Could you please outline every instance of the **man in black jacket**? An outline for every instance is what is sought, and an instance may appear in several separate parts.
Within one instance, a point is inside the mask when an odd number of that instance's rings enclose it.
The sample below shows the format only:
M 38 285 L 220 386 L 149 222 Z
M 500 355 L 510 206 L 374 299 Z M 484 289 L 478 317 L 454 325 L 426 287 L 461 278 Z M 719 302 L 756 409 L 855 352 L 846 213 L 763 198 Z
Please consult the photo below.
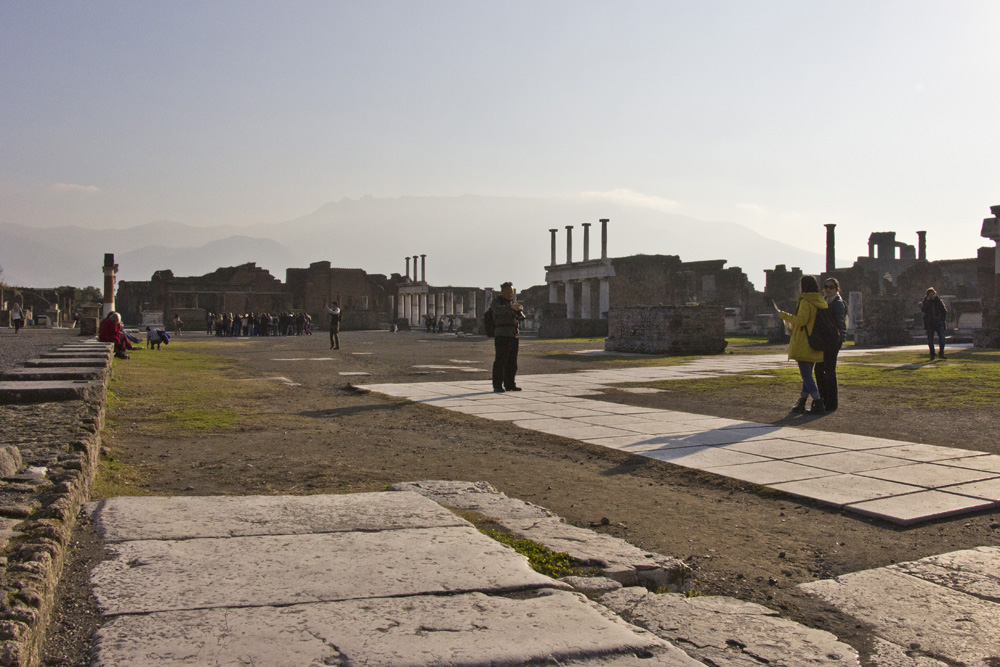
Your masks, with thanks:
M 946 359 L 944 352 L 946 331 L 947 310 L 934 288 L 930 287 L 926 291 L 925 297 L 920 303 L 920 309 L 923 314 L 924 326 L 927 337 L 931 361 L 935 360 L 934 335 L 937 334 L 939 342 L 939 356 L 942 360 Z
M 492 370 L 493 391 L 497 393 L 508 391 L 521 391 L 515 381 L 519 343 L 519 323 L 525 319 L 522 305 L 515 301 L 512 283 L 506 282 L 501 285 L 500 294 L 495 297 L 490 307 L 494 325 L 495 359 Z

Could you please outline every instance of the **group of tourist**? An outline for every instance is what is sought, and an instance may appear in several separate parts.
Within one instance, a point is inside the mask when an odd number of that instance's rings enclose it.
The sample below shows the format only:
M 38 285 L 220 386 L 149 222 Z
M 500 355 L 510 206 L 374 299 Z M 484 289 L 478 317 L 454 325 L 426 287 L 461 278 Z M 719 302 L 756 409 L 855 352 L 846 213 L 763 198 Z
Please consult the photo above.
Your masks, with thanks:
M 427 333 L 443 333 L 445 330 L 445 317 L 440 317 L 436 319 L 433 315 L 425 315 L 424 317 L 425 329 Z M 447 322 L 447 332 L 452 333 L 454 330 L 454 317 L 448 317 Z
M 241 314 L 208 312 L 206 316 L 206 334 L 222 337 L 272 336 L 285 335 L 312 335 L 311 317 L 307 314 L 290 312 L 278 314 L 262 313 L 247 313 Z
M 791 327 L 788 358 L 797 362 L 802 380 L 800 398 L 791 410 L 795 413 L 805 413 L 807 400 L 811 397 L 812 401 L 808 414 L 821 415 L 836 411 L 839 407 L 838 386 L 836 371 L 838 356 L 847 335 L 847 306 L 840 294 L 839 280 L 831 277 L 823 281 L 822 290 L 815 276 L 805 275 L 800 279 L 800 293 L 795 314 L 779 310 L 779 316 Z M 938 357 L 944 360 L 947 310 L 933 287 L 927 289 L 925 297 L 920 303 L 932 362 L 935 358 L 934 338 L 936 334 L 939 345 Z M 829 311 L 838 334 L 836 343 L 823 350 L 813 349 L 809 339 L 817 325 L 817 315 L 823 311 Z

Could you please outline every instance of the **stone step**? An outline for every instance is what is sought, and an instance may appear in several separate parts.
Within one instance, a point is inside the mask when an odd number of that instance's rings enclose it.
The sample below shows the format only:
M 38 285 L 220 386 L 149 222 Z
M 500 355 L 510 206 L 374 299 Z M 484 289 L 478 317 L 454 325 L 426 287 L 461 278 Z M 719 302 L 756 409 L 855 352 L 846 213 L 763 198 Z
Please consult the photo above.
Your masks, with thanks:
M 11 369 L 0 373 L 0 380 L 13 381 L 44 380 L 103 380 L 109 372 L 109 367 L 59 367 L 49 368 L 37 367 L 35 368 L 25 368 Z
M 105 390 L 105 385 L 103 381 L 89 381 L 53 380 L 51 381 L 0 381 L 0 404 L 20 404 L 75 400 L 94 400 L 102 396 Z
M 39 358 L 48 359 L 81 358 L 88 358 L 110 359 L 112 355 L 111 351 L 100 349 L 94 350 L 75 350 L 67 351 L 57 350 L 43 353 L 39 355 Z
M 23 364 L 27 367 L 35 368 L 58 367 L 105 367 L 110 363 L 106 359 L 100 358 L 72 357 L 73 358 L 41 358 L 28 360 Z

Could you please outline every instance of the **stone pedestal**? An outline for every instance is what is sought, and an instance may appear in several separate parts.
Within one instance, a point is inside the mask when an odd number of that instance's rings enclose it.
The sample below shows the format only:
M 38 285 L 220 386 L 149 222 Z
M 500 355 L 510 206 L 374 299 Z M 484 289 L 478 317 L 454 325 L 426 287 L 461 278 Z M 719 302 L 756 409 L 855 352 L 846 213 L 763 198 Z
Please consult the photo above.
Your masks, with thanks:
M 81 317 L 80 320 L 80 336 L 96 336 L 98 332 L 99 327 L 101 304 L 86 304 L 80 306 Z

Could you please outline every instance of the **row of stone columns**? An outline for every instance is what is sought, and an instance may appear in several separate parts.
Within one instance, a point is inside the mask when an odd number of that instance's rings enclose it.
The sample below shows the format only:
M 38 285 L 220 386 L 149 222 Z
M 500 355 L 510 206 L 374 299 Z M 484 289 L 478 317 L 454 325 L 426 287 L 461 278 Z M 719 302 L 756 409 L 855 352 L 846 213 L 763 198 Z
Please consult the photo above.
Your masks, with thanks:
M 549 303 L 565 303 L 567 307 L 567 318 L 574 319 L 604 319 L 610 306 L 610 297 L 609 278 L 603 277 L 549 283 Z M 595 284 L 598 291 L 598 313 L 593 313 L 593 292 Z M 576 291 L 578 285 L 580 290 L 579 309 L 577 308 Z
M 448 289 L 447 291 L 414 293 L 400 293 L 397 308 L 397 317 L 408 321 L 413 325 L 422 325 L 426 316 L 431 314 L 434 318 L 467 315 L 476 317 L 476 290 L 470 290 L 464 296 Z
M 420 254 L 422 255 L 406 256 L 406 276 L 414 282 L 426 282 L 426 254 Z M 419 281 L 417 275 L 417 258 L 420 257 L 420 269 L 422 277 Z M 413 261 L 413 275 L 410 277 L 410 264 L 411 258 Z
M 566 239 L 566 264 L 573 264 L 572 252 L 573 248 L 572 237 L 573 226 L 569 225 L 565 227 L 567 232 Z M 583 261 L 589 261 L 589 242 L 590 238 L 589 229 L 592 223 L 581 223 L 584 231 L 583 250 Z M 602 226 L 602 235 L 601 242 L 602 246 L 601 255 L 601 259 L 607 259 L 607 224 L 610 219 L 599 219 Z M 556 246 L 557 242 L 556 235 L 559 229 L 550 229 L 551 239 L 551 266 L 557 266 Z

